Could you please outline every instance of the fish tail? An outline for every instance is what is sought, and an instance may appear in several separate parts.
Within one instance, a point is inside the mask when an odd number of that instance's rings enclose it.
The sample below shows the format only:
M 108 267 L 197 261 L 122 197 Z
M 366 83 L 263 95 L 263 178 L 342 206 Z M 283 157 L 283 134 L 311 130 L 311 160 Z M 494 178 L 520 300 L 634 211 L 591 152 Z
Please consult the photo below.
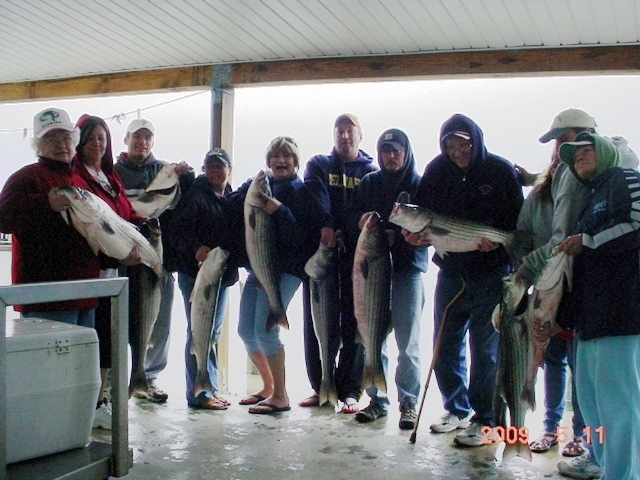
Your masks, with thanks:
M 193 392 L 194 397 L 196 398 L 203 392 L 209 391 L 212 393 L 210 382 L 208 376 L 205 372 L 198 370 L 196 376 L 194 383 Z
M 505 448 L 503 455 L 503 463 L 517 456 L 527 460 L 530 462 L 532 461 L 532 456 L 530 448 L 527 442 L 522 443 L 517 442 L 515 443 L 508 443 Z
M 289 330 L 290 326 L 287 317 L 285 309 L 270 309 L 267 319 L 266 328 L 268 332 L 270 331 L 278 325 L 279 325 L 288 330 Z
M 137 369 L 134 371 L 132 371 L 131 378 L 129 386 L 129 398 L 137 391 L 146 392 L 148 388 L 148 384 L 144 370 L 145 369 Z
M 323 379 L 318 393 L 319 403 L 319 407 L 328 402 L 335 407 L 338 403 L 338 397 L 336 388 L 334 383 L 326 379 Z
M 364 388 L 375 387 L 382 391 L 387 392 L 387 387 L 386 380 L 382 369 L 370 366 L 365 366 L 363 376 L 363 380 L 362 384 Z

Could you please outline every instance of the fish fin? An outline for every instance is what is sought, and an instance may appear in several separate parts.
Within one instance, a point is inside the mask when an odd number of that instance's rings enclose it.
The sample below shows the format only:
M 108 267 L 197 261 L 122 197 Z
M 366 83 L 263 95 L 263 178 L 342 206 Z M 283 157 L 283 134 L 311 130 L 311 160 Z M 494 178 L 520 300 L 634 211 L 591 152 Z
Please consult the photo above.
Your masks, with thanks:
M 500 332 L 501 326 L 501 325 L 502 304 L 498 303 L 494 309 L 492 314 L 491 321 L 496 332 Z
M 532 460 L 532 456 L 530 448 L 528 443 L 515 442 L 517 443 L 510 443 L 506 444 L 502 459 L 504 463 L 518 456 L 531 462 Z
M 446 250 L 441 249 L 437 248 L 435 248 L 436 252 L 440 257 L 444 259 L 444 258 L 447 254 Z
M 131 372 L 131 377 L 129 387 L 129 399 L 135 391 L 142 391 L 146 392 L 148 388 L 148 384 L 144 370 L 145 369 L 136 369 Z
M 396 200 L 396 203 L 407 204 L 411 203 L 410 202 L 410 195 L 407 191 L 404 191 L 400 192 Z
M 526 381 L 521 395 L 521 400 L 526 403 L 531 411 L 535 411 L 535 392 L 534 388 L 535 382 L 535 377 L 532 382 L 530 379 Z
M 112 226 L 105 220 L 107 219 L 102 219 L 100 223 L 103 230 L 104 231 L 110 235 L 114 235 L 116 233 L 115 232 Z

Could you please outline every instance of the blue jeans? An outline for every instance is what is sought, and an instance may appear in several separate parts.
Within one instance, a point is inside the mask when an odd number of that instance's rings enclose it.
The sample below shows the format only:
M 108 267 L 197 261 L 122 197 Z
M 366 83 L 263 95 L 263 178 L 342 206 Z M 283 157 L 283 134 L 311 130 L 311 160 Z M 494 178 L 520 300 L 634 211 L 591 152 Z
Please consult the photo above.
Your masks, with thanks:
M 155 323 L 152 330 L 150 340 L 150 346 L 147 351 L 145 362 L 145 371 L 147 379 L 150 383 L 154 382 L 159 374 L 167 365 L 169 349 L 169 339 L 175 280 L 172 273 L 165 270 L 161 283 L 161 298 L 160 309 Z
M 591 433 L 591 445 L 594 458 L 603 470 L 601 479 L 608 480 L 626 479 L 631 480 L 640 480 L 640 434 L 637 429 L 640 424 L 640 357 L 640 335 L 605 337 L 589 340 L 577 340 L 575 363 L 577 393 L 587 430 Z
M 191 324 L 191 304 L 189 300 L 195 283 L 195 278 L 183 273 L 178 273 L 178 284 L 183 296 L 187 323 L 185 354 L 186 399 L 189 405 L 197 403 L 193 393 L 197 370 L 197 363 L 196 356 L 190 353 L 192 341 Z M 218 303 L 212 331 L 212 347 L 219 338 L 226 310 L 228 295 L 228 288 L 224 287 L 219 291 Z M 211 393 L 215 395 L 217 391 L 218 384 L 217 379 L 217 362 L 215 348 L 210 348 L 207 364 L 207 368 L 211 384 L 214 389 Z
M 500 275 L 489 275 L 476 279 L 465 279 L 465 284 L 460 276 L 447 275 L 440 270 L 435 291 L 435 310 L 434 345 L 439 331 L 440 325 L 444 322 L 440 347 L 434 370 L 443 399 L 444 409 L 460 417 L 466 417 L 473 407 L 475 414 L 472 420 L 483 425 L 494 425 L 492 402 L 495 386 L 499 335 L 495 330 L 491 322 L 492 311 L 502 298 L 502 279 Z M 469 380 L 467 379 L 466 336 L 468 332 L 471 360 Z M 455 300 L 457 294 L 461 295 Z
M 425 300 L 424 289 L 420 272 L 397 272 L 393 274 L 392 281 L 391 314 L 391 322 L 399 352 L 395 378 L 398 394 L 398 401 L 400 405 L 404 403 L 417 403 L 420 390 L 420 320 Z M 389 400 L 387 394 L 373 387 L 367 389 L 367 394 L 380 404 L 389 405 Z M 382 353 L 382 362 L 386 378 L 388 378 L 387 338 L 383 344 Z
M 95 309 L 89 309 L 87 310 L 53 311 L 51 312 L 22 312 L 21 315 L 24 318 L 41 318 L 49 320 L 92 328 L 95 328 Z
M 573 375 L 574 371 L 574 345 L 573 341 L 554 336 L 550 340 L 545 352 L 544 361 L 545 409 L 544 427 L 546 432 L 556 433 L 561 422 L 565 406 L 566 367 L 569 366 Z M 575 377 L 572 376 L 571 386 L 572 390 L 573 413 L 572 424 L 573 436 L 581 436 L 585 425 L 580 411 L 579 404 L 575 388 Z
M 275 355 L 282 346 L 279 336 L 279 325 L 267 332 L 266 325 L 269 309 L 268 301 L 264 290 L 259 287 L 253 272 L 250 272 L 242 291 L 240 302 L 238 331 L 248 353 L 261 351 L 267 356 Z M 290 274 L 282 273 L 279 281 L 279 285 L 282 303 L 286 310 L 302 280 Z

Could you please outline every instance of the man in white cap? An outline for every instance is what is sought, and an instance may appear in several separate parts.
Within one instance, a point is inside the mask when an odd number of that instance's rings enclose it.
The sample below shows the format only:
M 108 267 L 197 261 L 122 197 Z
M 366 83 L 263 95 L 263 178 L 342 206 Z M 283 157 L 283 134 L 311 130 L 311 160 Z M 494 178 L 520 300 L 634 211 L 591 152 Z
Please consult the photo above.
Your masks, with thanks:
M 166 270 L 161 287 L 161 301 L 160 310 L 152 331 L 149 349 L 146 354 L 145 369 L 148 386 L 147 391 L 134 391 L 134 396 L 156 403 L 161 403 L 167 400 L 168 394 L 157 387 L 156 380 L 159 373 L 166 367 L 169 347 L 169 338 L 174 289 L 175 253 L 163 235 L 162 239 L 163 251 L 163 265 Z M 128 150 L 119 154 L 115 167 L 122 180 L 129 198 L 137 196 L 144 192 L 147 187 L 167 162 L 156 159 L 152 152 L 156 130 L 154 125 L 149 119 L 134 119 L 127 127 L 124 140 Z M 181 161 L 176 170 L 180 180 L 180 189 L 184 193 L 196 177 L 193 170 L 185 161 Z M 159 216 L 161 230 L 167 231 L 172 210 L 167 210 Z
M 98 278 L 100 268 L 98 260 L 86 241 L 72 226 L 67 224 L 60 213 L 69 208 L 70 203 L 67 197 L 56 193 L 56 189 L 62 184 L 70 183 L 70 162 L 75 152 L 75 147 L 79 140 L 79 132 L 64 109 L 50 107 L 34 115 L 34 135 L 32 146 L 37 154 L 37 162 L 21 168 L 8 179 L 0 195 L 0 231 L 12 234 L 12 280 L 13 284 L 93 279 Z M 21 312 L 24 317 L 33 316 L 90 327 L 94 327 L 94 310 L 97 305 L 97 298 L 14 306 L 15 310 Z

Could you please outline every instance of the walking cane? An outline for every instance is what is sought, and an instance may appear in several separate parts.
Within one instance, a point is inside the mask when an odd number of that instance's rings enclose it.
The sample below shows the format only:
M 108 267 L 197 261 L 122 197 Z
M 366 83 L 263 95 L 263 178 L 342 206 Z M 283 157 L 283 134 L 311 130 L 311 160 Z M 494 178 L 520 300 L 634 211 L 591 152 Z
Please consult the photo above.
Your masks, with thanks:
M 449 308 L 461 295 L 465 291 L 466 282 L 461 277 L 462 283 L 462 287 L 450 302 L 446 305 L 441 323 L 438 332 L 434 346 L 432 359 L 428 373 L 424 389 L 415 424 L 409 441 L 414 445 L 416 441 L 417 431 L 421 414 L 432 374 L 438 357 L 443 329 Z

